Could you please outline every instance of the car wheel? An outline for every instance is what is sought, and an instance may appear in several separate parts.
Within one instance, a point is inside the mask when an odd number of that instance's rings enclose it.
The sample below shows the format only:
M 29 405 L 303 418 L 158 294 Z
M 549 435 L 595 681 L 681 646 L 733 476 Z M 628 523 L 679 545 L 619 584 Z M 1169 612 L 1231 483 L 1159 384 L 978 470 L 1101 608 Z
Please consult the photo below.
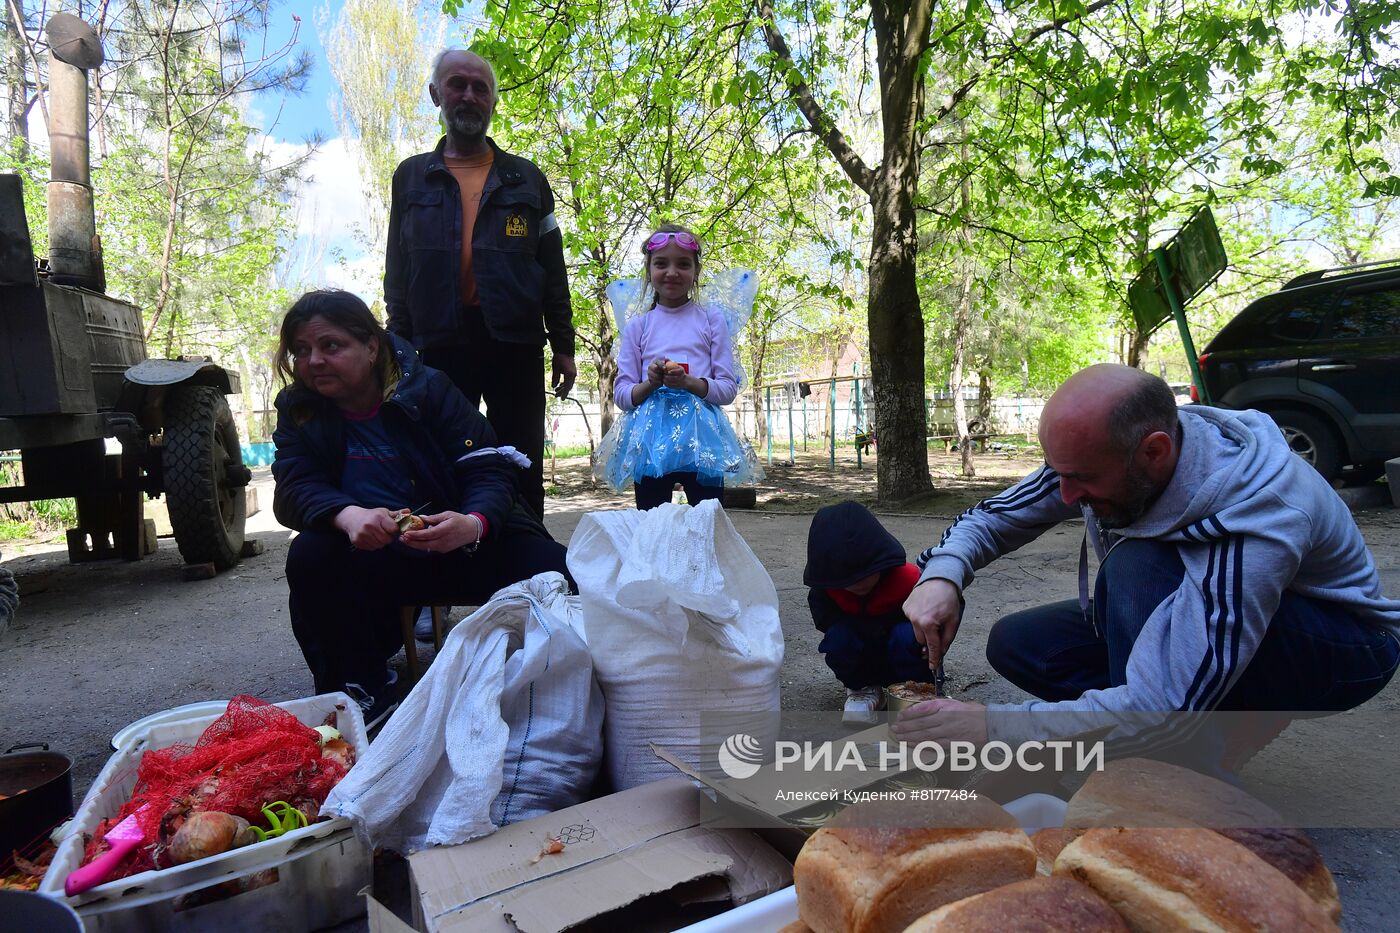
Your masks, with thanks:
M 1279 410 L 1269 413 L 1280 428 L 1291 450 L 1310 464 L 1329 482 L 1337 478 L 1341 470 L 1341 457 L 1340 444 L 1333 429 L 1317 416 L 1305 412 L 1290 410 Z

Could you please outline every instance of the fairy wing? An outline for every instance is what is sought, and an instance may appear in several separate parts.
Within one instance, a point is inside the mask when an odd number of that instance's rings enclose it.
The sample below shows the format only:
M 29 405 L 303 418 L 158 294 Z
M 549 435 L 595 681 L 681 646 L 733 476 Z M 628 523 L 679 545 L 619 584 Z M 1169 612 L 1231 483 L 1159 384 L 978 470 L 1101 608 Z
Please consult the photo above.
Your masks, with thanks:
M 732 342 L 736 340 L 739 333 L 751 318 L 760 280 L 755 270 L 727 269 L 714 275 L 700 290 L 698 302 L 702 307 L 710 307 L 720 311 L 725 321 Z M 747 380 L 746 373 L 737 357 L 733 360 L 737 382 L 742 386 Z
M 620 338 L 628 321 L 644 311 L 643 302 L 647 297 L 648 290 L 639 278 L 633 278 L 615 281 L 608 285 L 605 292 L 611 306 L 618 337 L 614 344 L 614 357 L 618 351 L 621 342 Z
M 757 273 L 751 270 L 728 269 L 715 274 L 700 290 L 698 301 L 700 305 L 720 310 L 725 320 L 731 339 L 735 338 L 751 317 L 759 284 Z

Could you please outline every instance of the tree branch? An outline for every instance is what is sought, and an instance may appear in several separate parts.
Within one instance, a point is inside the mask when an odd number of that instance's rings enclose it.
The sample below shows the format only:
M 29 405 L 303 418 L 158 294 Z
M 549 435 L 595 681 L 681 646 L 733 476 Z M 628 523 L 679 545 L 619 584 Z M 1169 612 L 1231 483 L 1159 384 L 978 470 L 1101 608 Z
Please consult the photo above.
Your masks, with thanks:
M 805 81 L 799 80 L 789 84 L 789 92 L 817 136 L 832 154 L 848 177 L 868 195 L 872 192 L 875 176 L 813 95 L 811 88 Z M 797 68 L 785 39 L 776 26 L 776 17 L 771 0 L 759 0 L 759 13 L 766 43 L 782 64 L 792 73 L 797 73 Z
M 15 25 L 23 44 L 31 59 L 35 73 L 35 83 L 36 95 L 47 133 L 50 126 L 49 114 L 43 92 L 42 75 L 39 58 L 34 45 L 29 36 L 22 11 L 17 0 L 7 0 L 15 19 Z
M 1112 4 L 1115 0 L 1096 0 L 1084 8 L 1082 12 L 1057 19 L 1031 30 L 1021 42 L 1012 44 L 1005 52 L 988 61 L 983 69 L 972 76 L 951 95 L 947 103 L 933 114 L 930 124 L 936 124 L 953 111 L 982 78 L 1000 64 L 1020 53 L 1023 46 L 1048 33 L 1058 31 L 1068 24 L 1083 19 Z

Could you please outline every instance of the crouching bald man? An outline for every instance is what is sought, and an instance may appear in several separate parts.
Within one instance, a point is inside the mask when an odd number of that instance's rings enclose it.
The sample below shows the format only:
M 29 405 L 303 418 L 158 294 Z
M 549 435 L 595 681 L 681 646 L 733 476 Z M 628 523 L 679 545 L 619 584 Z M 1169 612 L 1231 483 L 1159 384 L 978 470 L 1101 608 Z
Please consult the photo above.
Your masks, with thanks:
M 1346 505 L 1316 471 L 1290 451 L 1277 426 L 1263 413 L 1177 405 L 1165 382 L 1132 367 L 1099 364 L 1075 374 L 1047 401 L 1038 430 L 1046 464 L 1013 487 L 968 509 L 919 560 L 922 576 L 903 608 L 935 664 L 959 632 L 961 594 L 980 569 L 1067 519 L 1084 517 L 1087 531 L 1079 556 L 1080 599 L 1046 605 L 1002 617 L 989 634 L 986 657 L 999 674 L 1039 699 L 991 706 L 991 737 L 1009 741 L 1037 738 L 1036 716 L 1002 713 L 1057 713 L 1056 720 L 1086 727 L 1135 711 L 1344 711 L 1365 703 L 1389 682 L 1400 658 L 1400 602 L 1383 597 L 1375 564 Z M 906 711 L 895 732 L 908 741 L 990 738 L 987 706 L 936 699 Z M 1093 547 L 1101 564 L 1089 598 L 1087 547 Z M 1114 755 L 1142 752 L 1129 744 Z

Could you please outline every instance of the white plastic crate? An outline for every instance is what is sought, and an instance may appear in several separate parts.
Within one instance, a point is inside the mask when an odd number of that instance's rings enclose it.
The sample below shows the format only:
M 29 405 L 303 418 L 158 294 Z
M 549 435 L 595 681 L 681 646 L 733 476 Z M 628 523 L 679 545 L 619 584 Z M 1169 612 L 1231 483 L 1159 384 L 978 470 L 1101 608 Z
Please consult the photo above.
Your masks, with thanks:
M 115 816 L 134 790 L 140 757 L 146 750 L 195 741 L 217 714 L 179 721 L 155 723 L 111 757 L 84 799 L 41 884 L 40 893 L 66 901 L 80 913 L 87 931 L 132 931 L 168 933 L 260 930 L 264 933 L 321 929 L 364 914 L 364 902 L 357 892 L 370 883 L 370 851 L 354 835 L 348 820 L 338 818 L 313 824 L 278 837 L 195 862 L 158 871 L 149 871 L 108 882 L 70 899 L 62 893 L 66 876 L 81 865 L 85 833 L 91 834 L 101 820 Z M 319 725 L 334 712 L 336 727 L 359 756 L 366 754 L 369 745 L 359 705 L 340 692 L 275 704 L 310 726 Z M 276 870 L 276 881 L 209 904 L 180 909 L 193 893 L 261 872 Z
M 684 928 L 677 933 L 776 933 L 786 925 L 799 919 L 795 886 L 790 886 L 739 907 Z M 1067 804 L 1064 800 L 1047 794 L 1037 793 L 1017 798 L 1004 805 L 1028 834 L 1044 828 L 1063 825 Z

